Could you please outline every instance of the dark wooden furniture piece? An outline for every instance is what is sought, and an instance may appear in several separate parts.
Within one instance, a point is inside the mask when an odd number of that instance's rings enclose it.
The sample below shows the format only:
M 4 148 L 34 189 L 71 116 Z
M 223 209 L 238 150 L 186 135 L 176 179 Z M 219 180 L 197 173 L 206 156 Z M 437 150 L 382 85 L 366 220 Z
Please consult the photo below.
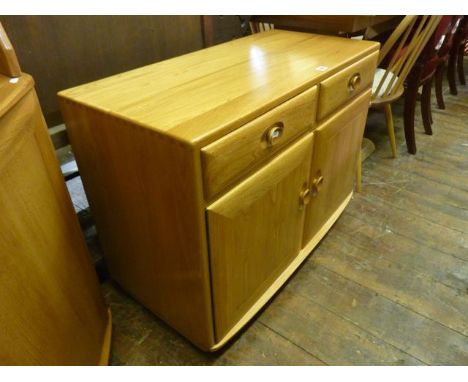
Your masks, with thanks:
M 257 15 L 251 17 L 251 23 L 255 25 L 259 23 L 273 24 L 275 29 L 282 29 L 304 31 L 326 34 L 343 35 L 351 35 L 365 31 L 369 28 L 374 28 L 378 30 L 384 29 L 387 30 L 397 25 L 402 16 L 378 15 L 373 16 L 371 15 Z
M 433 27 L 424 42 L 421 54 L 416 57 L 416 60 L 409 73 L 405 83 L 404 108 L 404 127 L 407 149 L 410 154 L 416 154 L 417 151 L 416 144 L 414 124 L 415 109 L 418 96 L 418 90 L 424 78 L 431 78 L 431 76 L 425 76 L 424 70 L 429 56 L 428 54 L 431 50 L 431 45 L 428 43 L 433 36 L 443 16 L 431 16 L 430 19 L 434 21 Z M 427 16 L 420 16 L 413 28 L 410 34 L 416 33 L 424 21 Z M 430 97 L 430 87 L 429 87 L 423 97 L 423 101 L 422 102 L 424 110 L 423 115 L 429 115 L 426 113 L 427 97 Z M 429 74 L 433 71 L 428 69 Z
M 204 15 L 199 17 L 201 17 L 203 41 L 205 48 L 246 36 L 250 34 L 249 27 L 249 22 L 250 16 L 232 15 Z
M 441 80 L 445 60 L 448 59 L 448 53 L 450 49 L 453 34 L 451 33 L 456 19 L 452 16 L 443 16 L 436 30 L 426 46 L 424 54 L 422 58 L 422 68 L 419 81 L 419 86 L 422 86 L 421 105 L 421 111 L 424 129 L 426 134 L 433 135 L 432 129 L 431 92 L 433 79 L 439 77 L 441 82 L 436 81 L 436 95 L 439 105 L 443 105 L 442 87 Z
M 384 108 L 390 144 L 393 157 L 396 157 L 396 146 L 391 105 L 405 93 L 417 92 L 417 85 L 412 84 L 405 87 L 405 80 L 410 76 L 417 61 L 440 21 L 441 16 L 406 16 L 389 37 L 381 49 L 379 60 L 379 67 L 375 72 L 371 107 Z M 407 114 L 405 113 L 405 136 L 409 152 L 415 151 L 414 126 L 414 106 L 410 110 L 405 102 L 405 110 L 413 113 L 410 121 L 406 120 Z
M 448 62 L 448 80 L 451 94 L 456 95 L 458 94 L 456 83 L 456 72 L 458 72 L 459 81 L 463 85 L 465 85 L 465 78 L 463 64 L 463 60 L 465 53 L 465 46 L 467 42 L 468 36 L 468 16 L 465 15 L 460 22 L 454 36 L 452 49 L 451 49 Z
M 451 24 L 449 30 L 446 35 L 444 39 L 438 52 L 438 56 L 439 60 L 434 77 L 435 87 L 437 103 L 439 109 L 445 109 L 445 104 L 443 96 L 443 80 L 446 68 L 446 65 L 449 59 L 452 49 L 453 45 L 454 37 L 459 25 L 462 20 L 463 16 L 451 16 Z
M 439 56 L 440 49 L 447 43 L 447 36 L 450 30 L 452 23 L 452 16 L 442 16 L 434 31 L 425 45 L 422 53 L 411 70 L 406 84 L 404 116 L 405 114 L 405 131 L 411 139 L 407 140 L 408 148 L 409 152 L 414 154 L 416 151 L 416 147 L 414 135 L 414 119 L 415 111 L 418 95 L 418 89 L 422 86 L 421 105 L 421 111 L 424 129 L 427 135 L 432 135 L 431 122 L 432 124 L 431 107 L 431 93 L 433 78 L 439 65 L 441 64 L 441 60 Z

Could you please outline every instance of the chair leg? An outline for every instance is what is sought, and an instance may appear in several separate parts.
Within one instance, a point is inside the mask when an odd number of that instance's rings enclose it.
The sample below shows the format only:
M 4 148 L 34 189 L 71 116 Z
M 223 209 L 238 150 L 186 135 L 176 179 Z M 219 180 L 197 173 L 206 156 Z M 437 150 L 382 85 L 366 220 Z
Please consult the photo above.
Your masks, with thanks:
M 466 85 L 465 79 L 464 68 L 464 44 L 460 44 L 458 51 L 457 60 L 457 68 L 459 80 L 462 85 Z
M 455 47 L 452 47 L 449 56 L 447 72 L 447 76 L 450 90 L 451 95 L 456 95 L 458 94 L 456 84 L 456 74 L 457 50 Z
M 441 63 L 437 68 L 435 74 L 435 87 L 437 103 L 439 109 L 445 109 L 445 105 L 443 95 L 443 75 L 445 67 L 445 63 Z
M 427 135 L 433 135 L 431 124 L 431 97 L 432 77 L 423 85 L 422 91 L 421 102 L 421 110 L 423 122 L 424 130 Z
M 356 192 L 360 193 L 362 190 L 362 162 L 361 149 L 360 147 L 358 154 L 356 172 Z
M 429 99 L 429 106 L 428 111 L 429 115 L 429 119 L 431 126 L 433 123 L 432 108 L 430 102 L 430 101 Z
M 391 105 L 390 103 L 386 103 L 384 107 L 386 122 L 388 133 L 389 140 L 393 158 L 396 158 L 396 143 L 395 136 L 393 119 Z
M 416 154 L 416 147 L 414 125 L 414 119 L 415 111 L 417 96 L 417 86 L 407 86 L 404 102 L 404 129 L 407 149 L 410 154 Z

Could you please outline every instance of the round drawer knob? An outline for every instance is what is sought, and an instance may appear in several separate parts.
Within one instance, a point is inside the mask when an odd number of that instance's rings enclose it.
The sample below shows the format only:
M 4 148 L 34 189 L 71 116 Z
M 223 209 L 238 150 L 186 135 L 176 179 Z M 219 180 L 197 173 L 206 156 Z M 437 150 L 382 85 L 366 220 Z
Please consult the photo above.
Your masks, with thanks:
M 359 73 L 356 73 L 352 75 L 348 83 L 348 88 L 349 92 L 353 92 L 360 84 L 361 80 L 361 77 Z
M 279 123 L 272 126 L 267 130 L 266 135 L 266 140 L 268 145 L 271 146 L 281 137 L 283 133 L 284 127 L 282 123 Z

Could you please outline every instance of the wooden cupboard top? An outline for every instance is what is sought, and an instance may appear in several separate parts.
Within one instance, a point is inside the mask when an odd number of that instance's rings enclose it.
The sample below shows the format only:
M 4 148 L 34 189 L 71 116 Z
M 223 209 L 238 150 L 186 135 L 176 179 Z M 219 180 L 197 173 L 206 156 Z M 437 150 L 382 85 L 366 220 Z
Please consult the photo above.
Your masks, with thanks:
M 357 60 L 379 49 L 379 43 L 289 31 L 274 30 L 269 32 L 261 33 L 133 70 L 60 92 L 59 97 L 79 103 L 171 136 L 200 147 L 220 137 L 282 103 Z

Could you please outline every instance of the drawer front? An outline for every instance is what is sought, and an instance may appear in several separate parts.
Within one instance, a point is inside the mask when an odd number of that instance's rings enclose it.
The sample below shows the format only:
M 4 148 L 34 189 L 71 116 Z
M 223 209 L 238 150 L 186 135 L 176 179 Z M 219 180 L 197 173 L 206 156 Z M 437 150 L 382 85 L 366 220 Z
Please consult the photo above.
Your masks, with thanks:
M 371 87 L 373 80 L 379 52 L 376 52 L 363 59 L 321 82 L 320 87 L 320 93 L 318 107 L 318 120 L 322 119 L 328 116 L 340 106 L 344 104 L 357 95 L 361 93 L 365 90 Z
M 222 191 L 231 183 L 240 179 L 264 161 L 270 158 L 294 139 L 312 127 L 316 120 L 317 87 L 314 87 L 284 103 L 217 141 L 201 149 L 201 155 L 205 198 L 209 200 Z

